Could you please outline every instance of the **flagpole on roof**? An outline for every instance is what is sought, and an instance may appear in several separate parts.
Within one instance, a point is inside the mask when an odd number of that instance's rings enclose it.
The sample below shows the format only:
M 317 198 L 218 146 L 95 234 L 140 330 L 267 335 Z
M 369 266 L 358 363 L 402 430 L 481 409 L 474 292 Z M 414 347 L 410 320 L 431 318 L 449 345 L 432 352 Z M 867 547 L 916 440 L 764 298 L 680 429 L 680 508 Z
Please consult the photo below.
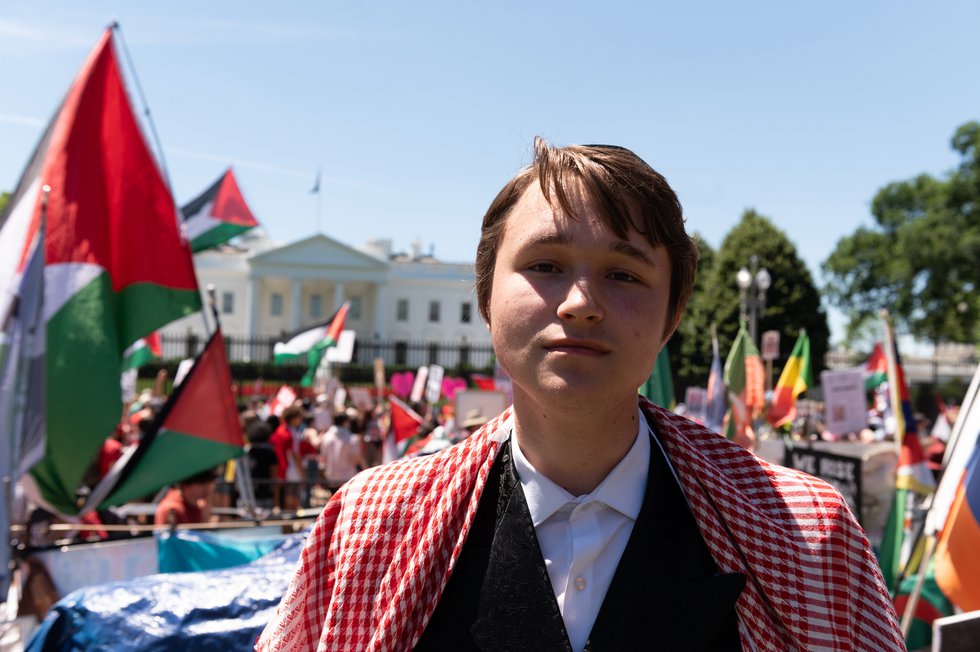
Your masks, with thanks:
M 177 204 L 164 152 L 149 105 L 142 88 L 129 50 L 122 32 L 121 26 L 118 20 L 113 20 L 108 26 L 118 38 L 119 45 L 129 70 L 129 75 L 136 90 L 139 101 L 142 106 L 146 123 L 149 129 L 153 144 L 156 151 L 158 164 L 165 184 L 174 200 L 175 212 L 174 218 L 180 232 L 185 233 Z M 205 340 L 209 339 L 212 331 L 205 309 L 201 313 L 204 328 Z
M 316 176 L 314 185 L 310 192 L 317 196 L 315 213 L 316 217 L 316 234 L 321 234 L 322 195 L 321 190 L 321 182 L 322 168 L 318 166 L 317 174 Z

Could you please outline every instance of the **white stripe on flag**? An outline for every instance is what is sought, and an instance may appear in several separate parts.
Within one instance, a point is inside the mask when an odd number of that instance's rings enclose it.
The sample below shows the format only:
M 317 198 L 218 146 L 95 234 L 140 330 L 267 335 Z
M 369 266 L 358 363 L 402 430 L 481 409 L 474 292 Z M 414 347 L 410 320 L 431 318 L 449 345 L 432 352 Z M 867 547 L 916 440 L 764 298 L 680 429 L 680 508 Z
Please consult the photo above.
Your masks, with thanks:
M 327 327 L 322 325 L 310 329 L 299 334 L 292 338 L 287 342 L 277 342 L 274 347 L 274 356 L 297 356 L 302 355 L 308 352 L 326 336 L 327 331 Z

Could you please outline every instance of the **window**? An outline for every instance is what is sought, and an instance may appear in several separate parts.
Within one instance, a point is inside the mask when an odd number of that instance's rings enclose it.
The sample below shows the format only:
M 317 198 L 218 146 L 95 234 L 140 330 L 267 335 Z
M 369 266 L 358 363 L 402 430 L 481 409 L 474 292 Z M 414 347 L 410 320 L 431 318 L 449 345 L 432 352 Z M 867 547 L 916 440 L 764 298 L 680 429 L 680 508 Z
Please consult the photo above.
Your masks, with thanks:
M 323 317 L 323 310 L 322 297 L 318 294 L 310 295 L 310 317 L 316 319 Z
M 351 297 L 349 300 L 349 305 L 348 316 L 351 320 L 358 321 L 362 319 L 362 304 L 361 297 Z
M 439 301 L 430 301 L 429 306 L 429 322 L 440 322 L 440 305 Z
M 222 305 L 221 309 L 223 314 L 232 314 L 234 311 L 234 294 L 231 292 L 222 292 Z
M 396 317 L 397 321 L 408 321 L 409 315 L 409 303 L 407 299 L 398 299 L 396 307 Z
M 429 365 L 433 365 L 438 364 L 439 352 L 439 344 L 434 342 L 430 342 L 428 348 Z
M 405 365 L 407 360 L 407 342 L 403 341 L 395 341 L 395 365 Z
M 461 323 L 470 323 L 472 319 L 472 304 L 469 302 L 465 302 L 461 304 L 461 312 L 460 319 Z
M 270 315 L 276 317 L 282 316 L 283 312 L 283 294 L 276 292 L 272 292 L 270 299 Z

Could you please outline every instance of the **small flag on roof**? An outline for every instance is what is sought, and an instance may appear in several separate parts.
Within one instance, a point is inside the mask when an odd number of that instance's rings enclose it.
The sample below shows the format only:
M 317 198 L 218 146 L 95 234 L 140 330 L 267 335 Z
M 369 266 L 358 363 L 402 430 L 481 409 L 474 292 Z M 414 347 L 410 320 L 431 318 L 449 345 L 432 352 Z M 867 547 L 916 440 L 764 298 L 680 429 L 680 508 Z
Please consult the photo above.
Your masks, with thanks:
M 217 181 L 200 195 L 181 208 L 181 213 L 184 219 L 187 238 L 194 253 L 220 245 L 258 225 L 257 221 L 244 199 L 231 167 Z

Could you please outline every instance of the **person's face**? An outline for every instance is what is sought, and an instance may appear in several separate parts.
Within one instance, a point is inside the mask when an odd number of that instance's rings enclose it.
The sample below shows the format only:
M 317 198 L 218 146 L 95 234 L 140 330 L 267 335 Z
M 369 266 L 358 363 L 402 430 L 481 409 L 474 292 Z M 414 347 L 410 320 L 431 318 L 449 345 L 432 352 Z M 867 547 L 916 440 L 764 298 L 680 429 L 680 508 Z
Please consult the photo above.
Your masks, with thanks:
M 198 483 L 185 485 L 183 489 L 183 493 L 186 500 L 193 502 L 210 497 L 214 484 L 213 482 L 208 482 L 206 483 Z
M 536 183 L 531 185 L 509 214 L 494 268 L 490 305 L 490 330 L 497 359 L 513 380 L 515 394 L 546 404 L 581 405 L 581 401 L 634 401 L 638 388 L 647 378 L 663 344 L 670 291 L 670 259 L 664 247 L 653 248 L 638 232 L 631 230 L 627 240 L 620 239 L 602 222 L 591 203 L 582 197 L 573 201 L 577 220 L 556 214 Z

